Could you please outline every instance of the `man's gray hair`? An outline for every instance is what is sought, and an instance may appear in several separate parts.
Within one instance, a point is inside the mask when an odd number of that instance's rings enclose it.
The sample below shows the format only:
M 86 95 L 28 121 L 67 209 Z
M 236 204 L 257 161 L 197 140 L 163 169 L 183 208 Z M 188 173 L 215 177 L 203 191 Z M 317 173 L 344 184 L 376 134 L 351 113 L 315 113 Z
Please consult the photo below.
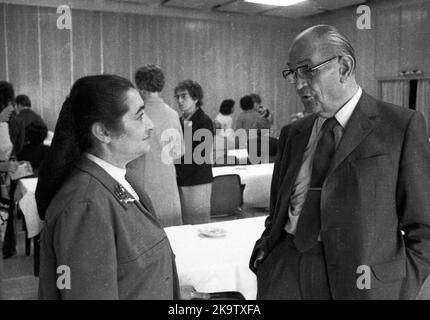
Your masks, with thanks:
M 340 56 L 345 55 L 351 56 L 354 62 L 354 66 L 352 72 L 355 72 L 356 64 L 356 58 L 354 49 L 351 44 L 348 38 L 336 28 L 334 26 L 321 24 L 309 28 L 304 31 L 297 36 L 298 38 L 305 34 L 310 34 L 317 40 L 325 40 L 324 43 L 325 45 L 329 45 L 331 49 L 334 49 L 336 54 Z

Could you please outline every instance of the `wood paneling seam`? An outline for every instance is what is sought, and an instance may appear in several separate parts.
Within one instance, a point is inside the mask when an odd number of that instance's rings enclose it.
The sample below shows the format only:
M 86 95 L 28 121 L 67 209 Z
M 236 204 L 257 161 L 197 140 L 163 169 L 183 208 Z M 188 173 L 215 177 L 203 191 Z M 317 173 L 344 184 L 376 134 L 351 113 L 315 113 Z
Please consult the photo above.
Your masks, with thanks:
M 41 112 L 41 116 L 43 119 L 44 106 L 43 102 L 42 104 L 43 98 L 43 90 L 42 63 L 41 42 L 41 31 L 40 22 L 41 24 L 40 17 L 40 7 L 37 7 L 37 26 L 38 46 L 38 59 L 39 79 L 39 101 L 42 105 L 40 107 Z
M 8 58 L 8 52 L 7 33 L 7 28 L 6 15 L 6 11 L 7 5 L 5 5 L 3 9 L 4 30 L 5 48 L 5 67 L 6 77 L 6 81 L 9 81 L 9 68 L 8 63 L 9 65 Z

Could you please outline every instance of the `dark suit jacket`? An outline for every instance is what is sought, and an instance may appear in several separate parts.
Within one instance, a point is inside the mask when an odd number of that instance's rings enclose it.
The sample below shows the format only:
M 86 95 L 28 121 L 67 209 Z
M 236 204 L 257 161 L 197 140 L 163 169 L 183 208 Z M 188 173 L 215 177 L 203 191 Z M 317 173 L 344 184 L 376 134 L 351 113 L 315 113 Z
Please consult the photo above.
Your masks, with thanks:
M 25 126 L 23 121 L 14 113 L 13 112 L 9 120 L 9 132 L 11 141 L 14 147 L 13 153 L 16 157 L 20 153 L 25 143 Z
M 152 211 L 152 206 L 148 197 L 137 190 L 141 202 L 126 202 L 124 198 L 132 198 L 125 190 L 118 189 L 119 185 L 108 173 L 87 158 L 83 158 L 61 187 L 50 204 L 46 213 L 45 226 L 41 235 L 41 258 L 39 288 L 39 297 L 45 299 L 179 299 L 179 285 L 174 258 L 167 236 Z M 71 288 L 59 290 L 56 285 L 58 277 L 57 267 L 62 265 L 70 267 Z
M 321 202 L 321 236 L 324 246 L 331 292 L 334 299 L 406 299 L 415 298 L 422 284 L 430 271 L 430 198 L 428 192 L 430 188 L 430 147 L 423 118 L 420 113 L 376 100 L 364 92 L 346 127 L 322 189 Z M 266 258 L 279 239 L 288 218 L 288 209 L 292 187 L 302 163 L 302 159 L 316 116 L 312 115 L 284 127 L 280 135 L 279 148 L 271 186 L 270 214 L 266 221 L 266 228 L 261 238 L 256 244 L 250 263 L 251 270 L 258 249 L 263 251 Z M 362 271 L 357 272 L 358 266 L 368 266 L 371 271 L 371 289 L 358 289 L 356 282 Z
M 182 158 L 175 162 L 175 165 L 177 173 L 177 180 L 178 186 L 191 186 L 209 183 L 213 181 L 212 166 L 210 157 L 211 155 L 206 153 L 205 150 L 212 151 L 213 145 L 213 140 L 214 132 L 212 120 L 205 114 L 201 108 L 197 108 L 195 112 L 188 121 L 192 121 L 192 136 L 199 129 L 207 129 L 211 134 L 209 141 L 203 140 L 205 142 L 197 141 L 193 141 L 190 143 L 189 139 L 185 133 L 184 139 L 185 147 L 185 154 Z M 203 157 L 208 158 L 202 163 L 196 163 L 195 159 L 192 156 L 195 150 L 202 142 L 208 147 L 201 152 Z M 192 158 L 192 163 L 187 162 L 187 157 Z M 182 128 L 184 132 L 184 124 L 181 120 Z
M 31 109 L 27 108 L 24 109 L 16 116 L 21 119 L 24 124 L 25 129 L 26 128 L 33 122 L 37 122 L 42 124 L 46 126 L 45 122 L 43 120 L 38 114 Z
M 30 162 L 33 169 L 34 170 L 38 170 L 42 162 L 46 156 L 48 152 L 50 147 L 42 144 L 38 145 L 32 144 L 26 144 L 22 149 L 19 155 L 18 156 L 18 160 L 25 160 Z

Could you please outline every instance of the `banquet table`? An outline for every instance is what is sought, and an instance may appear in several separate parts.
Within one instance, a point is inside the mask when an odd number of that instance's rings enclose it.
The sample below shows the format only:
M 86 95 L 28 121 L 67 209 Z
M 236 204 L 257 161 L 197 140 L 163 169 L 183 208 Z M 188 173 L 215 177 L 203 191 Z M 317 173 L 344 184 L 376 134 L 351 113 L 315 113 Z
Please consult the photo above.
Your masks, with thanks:
M 270 193 L 270 188 L 274 165 L 274 163 L 268 163 L 264 164 L 251 165 L 237 166 L 212 167 L 213 177 L 217 176 L 231 174 L 238 174 L 241 179 L 241 183 L 246 185 L 245 186 L 243 197 L 244 203 L 244 207 L 269 207 Z
M 256 298 L 257 286 L 256 277 L 248 267 L 250 257 L 255 243 L 260 237 L 264 229 L 264 221 L 266 216 L 196 225 L 188 225 L 169 227 L 165 229 L 175 255 L 180 285 L 192 285 L 197 291 L 201 292 L 240 291 L 248 301 Z M 205 231 L 209 229 L 218 228 L 226 232 L 225 236 L 216 238 L 202 236 L 199 231 Z

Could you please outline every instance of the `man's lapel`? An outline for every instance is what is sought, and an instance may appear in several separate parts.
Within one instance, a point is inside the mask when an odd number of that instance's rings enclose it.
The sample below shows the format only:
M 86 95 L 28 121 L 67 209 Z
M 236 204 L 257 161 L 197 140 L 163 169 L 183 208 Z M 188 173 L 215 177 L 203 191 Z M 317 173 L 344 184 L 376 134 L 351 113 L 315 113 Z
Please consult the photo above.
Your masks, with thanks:
M 330 167 L 326 180 L 327 180 L 336 169 L 345 159 L 370 133 L 373 129 L 377 118 L 376 104 L 376 100 L 363 92 L 361 97 L 347 124 L 346 128 L 344 129 L 344 133 L 337 149 Z

